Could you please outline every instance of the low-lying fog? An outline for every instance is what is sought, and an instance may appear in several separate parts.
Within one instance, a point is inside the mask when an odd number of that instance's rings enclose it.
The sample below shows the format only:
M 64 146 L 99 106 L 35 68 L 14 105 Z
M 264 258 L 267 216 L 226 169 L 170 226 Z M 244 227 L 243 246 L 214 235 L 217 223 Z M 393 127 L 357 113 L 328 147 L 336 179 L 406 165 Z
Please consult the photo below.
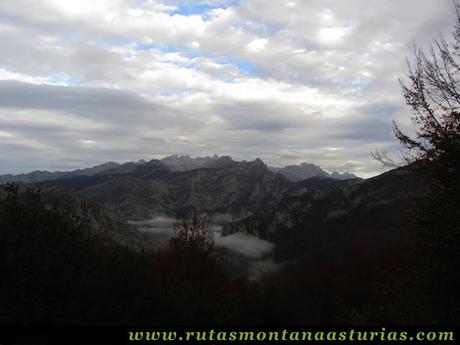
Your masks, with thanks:
M 239 261 L 239 266 L 243 265 L 248 275 L 253 278 L 257 278 L 266 273 L 272 272 L 278 269 L 278 265 L 272 260 L 272 254 L 275 244 L 244 233 L 236 233 L 222 237 L 222 232 L 223 224 L 231 221 L 231 216 L 227 215 L 215 215 L 210 220 L 211 226 L 214 231 L 214 238 L 216 250 L 219 254 L 225 256 L 222 260 L 228 264 L 230 261 Z M 173 227 L 178 219 L 164 216 L 159 216 L 151 219 L 140 221 L 133 221 L 129 222 L 139 230 L 149 234 L 164 247 L 168 246 L 170 240 L 175 234 Z

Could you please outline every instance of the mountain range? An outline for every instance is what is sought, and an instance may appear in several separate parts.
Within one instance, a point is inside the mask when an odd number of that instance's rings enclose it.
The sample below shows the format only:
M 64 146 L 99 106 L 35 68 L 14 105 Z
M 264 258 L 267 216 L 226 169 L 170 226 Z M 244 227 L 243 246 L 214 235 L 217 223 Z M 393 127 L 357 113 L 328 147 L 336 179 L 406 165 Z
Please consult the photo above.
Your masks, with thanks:
M 230 242 L 242 237 L 238 245 L 249 246 L 244 236 L 254 236 L 273 245 L 273 250 L 266 259 L 291 268 L 283 268 L 283 273 L 295 277 L 305 274 L 302 270 L 306 267 L 314 268 L 320 263 L 324 267 L 313 272 L 333 272 L 338 278 L 343 271 L 352 272 L 357 265 L 377 262 L 370 274 L 377 274 L 379 267 L 388 267 L 390 261 L 400 257 L 413 236 L 411 205 L 427 187 L 422 173 L 412 167 L 399 168 L 369 179 L 349 178 L 355 175 L 328 173 L 313 164 L 304 164 L 282 168 L 269 167 L 261 160 L 236 162 L 230 156 L 195 158 L 184 156 L 170 156 L 160 160 L 140 161 L 121 164 L 110 162 L 95 167 L 67 172 L 36 172 L 14 176 L 4 174 L 0 179 L 1 183 L 19 181 L 22 191 L 26 187 L 41 188 L 44 201 L 77 219 L 89 231 L 138 251 L 158 248 L 164 245 L 158 236 L 131 225 L 160 216 L 172 220 L 189 215 L 194 211 L 205 212 L 214 219 L 220 219 L 218 226 L 223 226 L 222 233 Z M 260 263 L 264 267 L 264 261 L 255 261 L 220 246 L 217 253 L 226 270 L 237 276 L 249 272 Z
M 355 179 L 358 177 L 353 174 L 348 172 L 340 173 L 336 171 L 329 173 L 325 171 L 320 167 L 313 164 L 304 162 L 299 165 L 290 165 L 283 167 L 279 168 L 275 167 L 268 167 L 273 172 L 282 174 L 292 182 L 296 182 L 314 177 L 330 178 L 340 180 Z
M 9 174 L 0 175 L 0 184 L 15 182 L 16 183 L 31 183 L 81 176 L 92 176 L 102 174 L 107 171 L 127 172 L 131 169 L 141 166 L 149 166 L 150 163 L 142 159 L 136 162 L 130 162 L 122 164 L 114 162 L 108 162 L 91 167 L 72 171 L 58 171 L 52 172 L 50 171 L 38 170 L 28 173 L 15 175 Z M 353 179 L 358 177 L 351 173 L 345 173 L 333 172 L 329 174 L 318 166 L 308 163 L 302 163 L 299 165 L 291 165 L 283 167 L 267 167 L 273 172 L 282 174 L 291 181 L 296 182 L 305 179 L 317 176 L 322 177 L 329 177 L 335 179 Z M 180 156 L 178 155 L 171 155 L 158 160 L 162 163 L 172 172 L 181 171 L 186 171 L 208 167 L 215 167 L 215 164 L 219 164 L 233 159 L 228 156 L 219 157 L 218 155 L 192 158 L 187 155 Z M 150 162 L 157 162 L 157 160 L 151 160 Z
M 410 204 L 425 187 L 423 176 L 416 170 L 409 167 L 396 169 L 370 179 L 348 178 L 355 175 L 327 173 L 319 167 L 309 164 L 279 168 L 268 167 L 262 160 L 237 162 L 228 156 L 216 156 L 194 159 L 187 156 L 170 156 L 160 160 L 140 161 L 121 164 L 111 162 L 95 167 L 68 172 L 36 172 L 16 176 L 2 175 L 0 182 L 18 181 L 25 186 L 42 189 L 47 202 L 59 205 L 66 213 L 74 215 L 93 232 L 101 232 L 114 241 L 139 250 L 159 247 L 155 241 L 125 222 L 135 220 L 140 221 L 162 216 L 177 218 L 189 215 L 193 210 L 224 219 L 222 235 L 227 236 L 238 233 L 251 235 L 275 244 L 275 258 L 279 263 L 308 257 L 312 264 L 324 256 L 339 266 L 348 261 L 354 251 L 367 251 L 372 258 L 398 252 L 411 226 Z
M 56 172 L 36 171 L 28 174 L 0 176 L 0 183 L 18 182 L 44 188 L 56 187 L 70 189 L 101 203 L 123 220 L 140 220 L 162 215 L 179 216 L 194 209 L 211 214 L 221 213 L 230 214 L 236 219 L 255 213 L 272 205 L 285 197 L 299 192 L 299 186 L 292 180 L 299 181 L 300 171 L 308 178 L 313 174 L 324 179 L 324 183 L 333 182 L 331 176 L 318 167 L 307 164 L 300 165 L 298 170 L 291 166 L 279 171 L 269 167 L 260 159 L 249 162 L 238 162 L 227 156 L 217 157 L 191 158 L 187 156 L 171 156 L 158 160 L 131 162 L 120 164 L 109 162 L 95 167 L 66 172 Z M 293 169 L 297 172 L 297 178 L 287 177 Z

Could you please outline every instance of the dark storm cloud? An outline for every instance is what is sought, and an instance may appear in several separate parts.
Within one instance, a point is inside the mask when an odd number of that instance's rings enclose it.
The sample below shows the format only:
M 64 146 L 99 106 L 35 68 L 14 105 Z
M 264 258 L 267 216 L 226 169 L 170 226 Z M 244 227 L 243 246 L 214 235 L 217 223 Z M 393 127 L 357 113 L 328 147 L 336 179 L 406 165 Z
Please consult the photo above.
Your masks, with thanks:
M 156 126 L 172 126 L 180 123 L 180 116 L 166 106 L 152 103 L 130 92 L 110 89 L 82 87 L 67 87 L 47 85 L 35 85 L 21 82 L 0 80 L 0 108 L 56 110 L 74 113 L 86 117 L 114 121 L 116 124 L 135 121 L 144 118 L 156 118 L 160 120 Z

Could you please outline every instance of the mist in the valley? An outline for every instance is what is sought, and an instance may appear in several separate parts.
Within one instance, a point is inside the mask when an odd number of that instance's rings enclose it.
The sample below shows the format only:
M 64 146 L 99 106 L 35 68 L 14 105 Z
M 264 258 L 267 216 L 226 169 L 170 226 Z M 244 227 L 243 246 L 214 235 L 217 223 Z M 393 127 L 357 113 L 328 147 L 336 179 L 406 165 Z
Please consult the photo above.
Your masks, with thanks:
M 216 234 L 215 241 L 216 245 L 219 246 L 225 247 L 245 256 L 252 259 L 261 259 L 268 256 L 271 253 L 275 246 L 273 243 L 257 238 L 253 236 L 242 233 L 234 233 L 234 234 L 223 236 L 220 234 Z
M 275 244 L 244 233 L 236 233 L 224 236 L 222 234 L 222 229 L 224 224 L 234 220 L 230 214 L 216 214 L 210 218 L 211 226 L 214 232 L 214 241 L 219 253 L 228 252 L 228 255 L 239 257 L 247 263 L 247 272 L 250 277 L 257 278 L 264 274 L 275 271 L 279 268 L 279 264 L 275 263 L 272 257 L 272 253 L 275 247 Z M 138 230 L 148 234 L 163 247 L 167 247 L 171 238 L 175 236 L 174 224 L 178 223 L 178 219 L 166 216 L 158 216 L 150 219 L 139 221 L 131 221 L 130 224 L 136 227 Z

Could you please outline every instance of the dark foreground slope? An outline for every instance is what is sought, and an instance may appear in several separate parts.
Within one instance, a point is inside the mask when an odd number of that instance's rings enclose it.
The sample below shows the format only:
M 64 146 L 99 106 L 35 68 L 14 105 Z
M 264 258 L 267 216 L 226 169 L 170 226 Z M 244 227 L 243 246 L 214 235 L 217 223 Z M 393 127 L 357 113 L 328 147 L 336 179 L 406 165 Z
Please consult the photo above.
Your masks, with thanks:
M 106 220 L 100 223 L 102 228 L 95 229 L 92 224 L 102 218 L 82 205 L 74 209 L 78 202 L 74 200 L 64 209 L 50 203 L 60 199 L 29 190 L 19 193 L 15 188 L 0 189 L 0 325 L 28 324 L 49 325 L 89 324 L 93 325 L 108 324 L 179 324 L 247 322 L 255 321 L 261 310 L 258 298 L 251 300 L 251 283 L 229 279 L 218 265 L 214 256 L 199 250 L 190 251 L 171 248 L 157 251 L 140 251 L 114 237 L 113 232 L 121 230 L 124 238 L 127 230 Z M 258 311 L 254 318 L 246 314 L 248 307 Z M 113 226 L 112 231 L 104 231 Z
M 269 210 L 226 226 L 223 233 L 247 232 L 276 243 L 275 258 L 284 264 L 283 269 L 269 277 L 266 282 L 275 291 L 284 291 L 273 299 L 273 308 L 277 316 L 294 323 L 300 320 L 313 323 L 342 322 L 349 319 L 365 322 L 373 318 L 360 319 L 361 312 L 373 304 L 385 309 L 385 301 L 374 299 L 381 287 L 376 286 L 382 274 L 394 274 L 404 266 L 415 244 L 414 213 L 413 204 L 426 188 L 426 182 L 419 171 L 408 168 L 401 168 L 361 182 L 344 185 L 327 184 L 308 189 L 303 194 L 286 198 Z
M 186 323 L 325 324 L 351 322 L 409 323 L 454 322 L 458 320 L 458 303 L 456 281 L 451 275 L 429 274 L 432 267 L 439 271 L 438 261 L 423 261 L 421 266 L 410 266 L 421 257 L 413 254 L 414 246 L 422 244 L 413 227 L 413 203 L 426 189 L 425 179 L 415 170 L 405 167 L 359 183 L 312 179 L 288 185 L 288 195 L 264 210 L 225 228 L 227 233 L 238 231 L 251 233 L 276 243 L 276 259 L 283 263 L 278 271 L 257 282 L 230 278 L 220 266 L 214 255 L 175 251 L 170 248 L 153 252 L 132 250 L 126 241 L 114 241 L 113 231 L 82 231 L 96 221 L 101 223 L 98 208 L 82 206 L 69 194 L 49 189 L 42 198 L 33 193 L 16 196 L 3 192 L 0 202 L 0 275 L 0 323 L 69 323 Z M 123 174 L 111 175 L 111 179 L 133 179 L 129 165 Z M 151 168 L 135 178 L 150 180 Z M 52 207 L 58 200 L 69 201 L 68 207 Z M 153 175 L 158 176 L 164 173 L 158 170 Z M 58 194 L 51 199 L 47 194 Z
M 146 251 L 154 249 L 159 246 L 143 233 L 139 231 L 134 227 L 124 222 L 118 220 L 114 214 L 100 205 L 76 193 L 67 190 L 51 189 L 40 193 L 35 191 L 23 188 L 16 189 L 17 197 L 16 201 L 18 205 L 22 205 L 25 209 L 34 207 L 33 200 L 39 196 L 39 203 L 42 207 L 55 213 L 60 217 L 72 222 L 74 226 L 101 239 L 101 241 L 114 243 L 136 251 Z M 0 187 L 0 202 L 6 202 L 8 196 L 12 188 Z
M 357 243 L 369 240 L 380 243 L 380 236 L 388 235 L 390 240 L 392 232 L 397 238 L 399 233 L 409 228 L 411 221 L 411 206 L 417 195 L 421 193 L 425 185 L 422 176 L 417 172 L 406 167 L 388 172 L 373 178 L 358 182 L 342 182 L 319 179 L 310 179 L 297 184 L 300 195 L 286 197 L 270 209 L 227 225 L 224 229 L 224 234 L 239 232 L 249 233 L 278 244 L 279 259 L 290 259 L 299 257 L 303 255 L 311 255 L 312 251 L 325 250 L 332 247 L 337 243 L 347 240 Z

